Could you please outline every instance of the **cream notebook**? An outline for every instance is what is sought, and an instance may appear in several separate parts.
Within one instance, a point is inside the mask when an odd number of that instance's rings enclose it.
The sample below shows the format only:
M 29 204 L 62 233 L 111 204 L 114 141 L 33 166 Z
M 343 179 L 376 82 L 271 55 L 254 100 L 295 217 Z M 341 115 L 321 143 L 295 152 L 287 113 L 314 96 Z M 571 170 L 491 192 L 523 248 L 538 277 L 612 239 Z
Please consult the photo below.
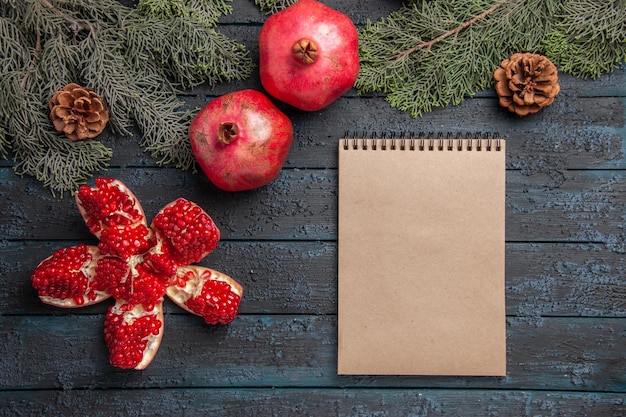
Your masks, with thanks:
M 408 139 L 349 139 L 339 140 L 338 277 L 338 374 L 506 376 L 505 281 L 505 141 L 501 139 L 470 138 Z

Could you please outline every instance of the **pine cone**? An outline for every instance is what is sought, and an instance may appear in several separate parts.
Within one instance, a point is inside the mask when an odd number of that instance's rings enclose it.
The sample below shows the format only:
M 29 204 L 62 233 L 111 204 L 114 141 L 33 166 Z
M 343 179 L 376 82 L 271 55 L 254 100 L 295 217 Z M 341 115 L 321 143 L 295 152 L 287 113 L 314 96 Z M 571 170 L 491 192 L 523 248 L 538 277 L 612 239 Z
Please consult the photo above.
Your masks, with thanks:
M 558 82 L 558 71 L 555 65 L 545 56 L 529 53 L 517 53 L 502 62 L 493 74 L 496 84 L 495 88 L 499 98 L 499 104 L 520 116 L 526 115 L 538 112 L 541 108 L 552 104 L 560 89 Z
M 98 136 L 104 129 L 109 119 L 108 111 L 102 99 L 92 90 L 72 83 L 55 93 L 49 103 L 50 112 L 50 116 L 55 128 L 59 132 L 63 132 L 67 137 L 73 141 L 81 140 Z

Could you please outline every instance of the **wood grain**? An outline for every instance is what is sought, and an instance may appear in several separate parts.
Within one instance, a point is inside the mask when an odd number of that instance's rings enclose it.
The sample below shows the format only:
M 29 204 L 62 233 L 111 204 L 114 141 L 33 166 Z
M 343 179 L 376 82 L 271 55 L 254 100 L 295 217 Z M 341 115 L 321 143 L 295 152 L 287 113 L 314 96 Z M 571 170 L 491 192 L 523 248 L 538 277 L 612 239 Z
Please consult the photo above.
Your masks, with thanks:
M 279 177 L 266 187 L 242 193 L 229 193 L 218 190 L 202 176 L 172 169 L 158 168 L 130 168 L 126 169 L 111 169 L 104 174 L 119 179 L 126 183 L 140 200 L 150 220 L 164 205 L 178 197 L 184 197 L 199 204 L 213 217 L 221 231 L 223 240 L 267 239 L 278 240 L 334 240 L 337 234 L 337 169 L 283 169 Z M 553 174 L 539 173 L 530 174 L 519 170 L 508 170 L 506 178 L 506 241 L 547 241 L 604 243 L 619 252 L 624 252 L 623 214 L 626 210 L 626 178 L 622 170 L 571 170 Z M 61 201 L 44 193 L 32 193 L 40 185 L 33 179 L 18 179 L 10 171 L 0 169 L 0 197 L 5 205 L 0 214 L 0 239 L 62 239 L 93 241 L 77 211 L 73 199 L 67 198 Z
M 166 300 L 164 341 L 153 363 L 143 372 L 119 370 L 110 366 L 102 334 L 107 303 L 74 310 L 59 309 L 41 304 L 29 282 L 33 268 L 56 249 L 82 242 L 97 243 L 84 226 L 71 197 L 55 198 L 34 179 L 15 176 L 11 159 L 0 161 L 0 416 L 207 416 L 453 416 L 614 417 L 626 415 L 626 68 L 622 68 L 593 81 L 560 74 L 561 92 L 554 104 L 531 116 L 520 119 L 500 107 L 492 88 L 481 91 L 458 106 L 436 109 L 417 119 L 391 108 L 380 94 L 358 95 L 354 89 L 324 110 L 308 114 L 276 102 L 293 121 L 296 136 L 287 162 L 279 177 L 267 187 L 239 194 L 219 191 L 200 173 L 160 166 L 139 148 L 139 133 L 123 138 L 108 131 L 97 139 L 113 149 L 111 169 L 96 175 L 116 177 L 127 183 L 142 202 L 149 220 L 167 203 L 180 196 L 195 201 L 211 214 L 223 233 L 219 247 L 201 262 L 235 277 L 245 288 L 240 314 L 230 326 L 212 327 Z M 491 378 L 336 376 L 337 273 L 337 142 L 347 132 L 443 133 L 496 132 L 507 139 L 506 251 L 507 377 Z M 218 30 L 246 44 L 254 61 L 258 58 L 257 35 L 266 17 L 251 0 L 232 0 L 234 14 L 221 18 Z M 325 3 L 348 14 L 359 27 L 400 7 L 401 1 L 330 0 Z M 256 70 L 248 80 L 215 86 L 198 86 L 181 95 L 186 109 L 198 109 L 219 95 L 245 88 L 262 89 Z
M 428 417 L 449 416 L 480 417 L 501 415 L 498 410 L 507 410 L 514 416 L 619 416 L 626 413 L 623 395 L 611 393 L 582 393 L 534 391 L 477 390 L 468 395 L 466 390 L 434 389 L 341 389 L 337 390 L 309 389 L 256 388 L 236 391 L 225 389 L 199 390 L 195 389 L 146 389 L 123 392 L 108 390 L 94 390 L 40 391 L 36 397 L 23 392 L 11 393 L 0 393 L 0 403 L 7 403 L 7 408 L 0 411 L 0 416 L 14 416 L 17 411 L 41 416 L 86 415 L 93 417 L 105 417 L 137 415 L 148 415 L 156 417 L 166 417 L 183 414 L 187 417 L 204 417 L 210 415 L 233 416 L 371 416 L 402 417 L 413 416 Z
M 116 369 L 110 366 L 102 335 L 104 315 L 63 315 L 56 316 L 16 316 L 0 318 L 3 340 L 0 346 L 0 370 L 6 377 L 0 384 L 0 389 L 82 389 L 190 387 L 394 387 L 413 388 L 442 387 L 455 388 L 462 380 L 464 388 L 527 389 L 538 387 L 555 390 L 622 392 L 626 384 L 626 351 L 620 348 L 626 345 L 626 321 L 618 318 L 543 318 L 540 324 L 519 318 L 507 318 L 507 377 L 441 377 L 337 376 L 336 359 L 336 315 L 241 315 L 230 325 L 222 327 L 207 326 L 200 318 L 189 315 L 166 315 L 164 336 L 158 354 L 148 368 L 141 372 Z
M 171 417 L 173 409 L 187 417 L 204 417 L 210 415 L 218 415 L 227 417 L 248 416 L 271 416 L 292 415 L 316 417 L 323 416 L 370 416 L 403 417 L 412 416 L 427 417 L 454 416 L 477 417 L 507 415 L 512 416 L 591 416 L 618 417 L 626 414 L 623 395 L 613 393 L 580 393 L 549 391 L 474 390 L 468 395 L 467 390 L 449 389 L 339 389 L 335 390 L 308 388 L 301 389 L 265 388 L 240 390 L 216 389 L 207 390 L 189 389 L 147 389 L 127 391 L 113 390 L 77 390 L 0 393 L 0 403 L 5 403 L 7 407 L 0 411 L 0 416 L 29 415 L 46 416 L 83 415 L 93 417 L 148 415 L 154 417 Z
M 607 249 L 603 244 L 509 243 L 506 247 L 506 298 L 507 314 L 540 325 L 543 316 L 596 317 L 626 317 L 626 258 L 623 254 Z M 225 241 L 200 264 L 225 272 L 232 276 L 246 288 L 241 307 L 241 314 L 261 314 L 334 315 L 337 311 L 337 247 L 335 241 Z M 40 261 L 57 249 L 79 243 L 71 241 L 16 241 L 0 243 L 0 286 L 4 289 L 0 294 L 0 307 L 5 315 L 31 315 L 102 314 L 105 310 L 103 304 L 69 311 L 41 304 L 30 284 L 30 274 Z M 166 303 L 166 313 L 181 314 L 182 310 L 170 303 Z

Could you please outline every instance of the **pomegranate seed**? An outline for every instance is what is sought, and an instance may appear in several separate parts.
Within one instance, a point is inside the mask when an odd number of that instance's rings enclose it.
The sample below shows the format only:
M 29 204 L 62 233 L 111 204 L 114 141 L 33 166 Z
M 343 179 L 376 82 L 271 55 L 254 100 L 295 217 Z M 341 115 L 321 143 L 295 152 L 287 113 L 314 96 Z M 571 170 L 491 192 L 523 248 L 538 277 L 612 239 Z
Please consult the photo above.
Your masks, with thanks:
M 73 299 L 78 306 L 84 303 L 84 296 L 90 286 L 90 281 L 92 277 L 90 273 L 90 266 L 93 258 L 87 245 L 81 244 L 77 246 L 57 250 L 48 258 L 40 263 L 33 273 L 31 279 L 34 288 L 38 290 L 39 296 L 46 296 L 61 300 L 66 299 Z
M 204 283 L 201 294 L 196 297 L 189 298 L 185 304 L 191 310 L 202 316 L 207 324 L 227 324 L 234 320 L 237 313 L 240 300 L 240 296 L 232 292 L 229 284 L 223 281 L 209 280 Z
M 137 367 L 143 359 L 148 345 L 152 339 L 160 334 L 163 324 L 159 317 L 160 310 L 157 312 L 147 312 L 141 308 L 125 309 L 120 309 L 119 303 L 109 308 L 105 320 L 105 341 L 109 349 L 111 364 L 117 367 L 127 369 Z M 157 345 L 152 348 L 154 349 L 158 348 L 158 340 L 152 343 Z M 121 314 L 118 314 L 116 310 L 121 310 Z
M 126 259 L 133 255 L 143 252 L 149 248 L 149 231 L 147 227 L 141 223 L 137 225 L 126 225 L 107 228 L 101 233 L 99 247 L 101 253 L 108 255 L 114 255 Z
M 167 241 L 172 250 L 172 259 L 179 265 L 186 265 L 200 261 L 205 256 L 216 247 L 219 240 L 219 231 L 210 217 L 196 204 L 181 198 L 166 206 L 153 220 L 152 227 L 159 232 L 162 239 Z
M 105 229 L 111 227 L 136 224 L 145 222 L 145 218 L 143 212 L 139 203 L 131 192 L 121 182 L 106 178 L 96 179 L 96 188 L 91 188 L 85 185 L 81 186 L 76 195 L 76 200 L 87 225 L 92 233 L 98 236 Z
M 200 260 L 216 247 L 219 239 L 219 231 L 208 214 L 196 204 L 181 198 L 164 207 L 148 229 L 141 206 L 133 194 L 119 181 L 106 178 L 97 178 L 95 187 L 81 186 L 76 194 L 77 204 L 87 226 L 100 240 L 98 247 L 83 244 L 59 250 L 40 264 L 32 274 L 32 283 L 44 302 L 64 307 L 77 307 L 98 302 L 110 296 L 116 298 L 116 304 L 108 310 L 105 321 L 105 340 L 109 349 L 111 363 L 116 367 L 142 369 L 149 364 L 159 346 L 163 325 L 162 300 L 168 288 L 177 287 L 185 293 L 185 308 L 204 317 L 206 322 L 213 324 L 231 322 L 236 315 L 241 296 L 241 287 L 229 278 L 228 282 L 213 278 L 208 268 L 186 266 Z M 194 289 L 193 297 L 186 293 L 189 288 L 201 290 L 199 295 Z

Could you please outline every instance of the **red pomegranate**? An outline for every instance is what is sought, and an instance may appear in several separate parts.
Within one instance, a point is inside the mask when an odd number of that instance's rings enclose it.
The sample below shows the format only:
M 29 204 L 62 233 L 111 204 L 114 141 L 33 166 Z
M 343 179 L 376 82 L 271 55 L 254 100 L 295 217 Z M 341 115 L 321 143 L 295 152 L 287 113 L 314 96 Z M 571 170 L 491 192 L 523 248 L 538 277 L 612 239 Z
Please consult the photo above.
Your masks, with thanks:
M 74 308 L 97 303 L 113 296 L 116 303 L 108 308 L 105 319 L 104 336 L 112 365 L 121 368 L 145 369 L 153 359 L 160 345 L 164 329 L 163 302 L 165 295 L 186 310 L 202 317 L 209 324 L 227 324 L 236 317 L 243 290 L 241 285 L 226 275 L 208 268 L 189 264 L 199 261 L 216 247 L 221 234 L 209 215 L 193 202 L 180 198 L 168 204 L 158 213 L 149 227 L 140 203 L 130 190 L 120 181 L 108 178 L 97 178 L 95 187 L 82 186 L 75 195 L 78 208 L 89 229 L 100 241 L 97 247 L 82 244 L 58 250 L 39 264 L 31 275 L 32 283 L 44 303 L 59 307 Z
M 358 34 L 354 24 L 348 16 L 315 0 L 299 0 L 298 2 L 268 18 L 260 31 L 259 40 L 260 61 L 259 65 L 261 82 L 268 94 L 299 109 L 307 111 L 315 111 L 328 106 L 352 87 L 359 73 Z
M 189 135 L 193 152 L 198 163 L 211 182 L 220 189 L 228 191 L 244 191 L 264 186 L 273 180 L 279 173 L 288 155 L 293 139 L 293 127 L 289 118 L 283 113 L 261 92 L 249 89 L 226 94 L 211 101 L 192 120 L 189 130 Z

